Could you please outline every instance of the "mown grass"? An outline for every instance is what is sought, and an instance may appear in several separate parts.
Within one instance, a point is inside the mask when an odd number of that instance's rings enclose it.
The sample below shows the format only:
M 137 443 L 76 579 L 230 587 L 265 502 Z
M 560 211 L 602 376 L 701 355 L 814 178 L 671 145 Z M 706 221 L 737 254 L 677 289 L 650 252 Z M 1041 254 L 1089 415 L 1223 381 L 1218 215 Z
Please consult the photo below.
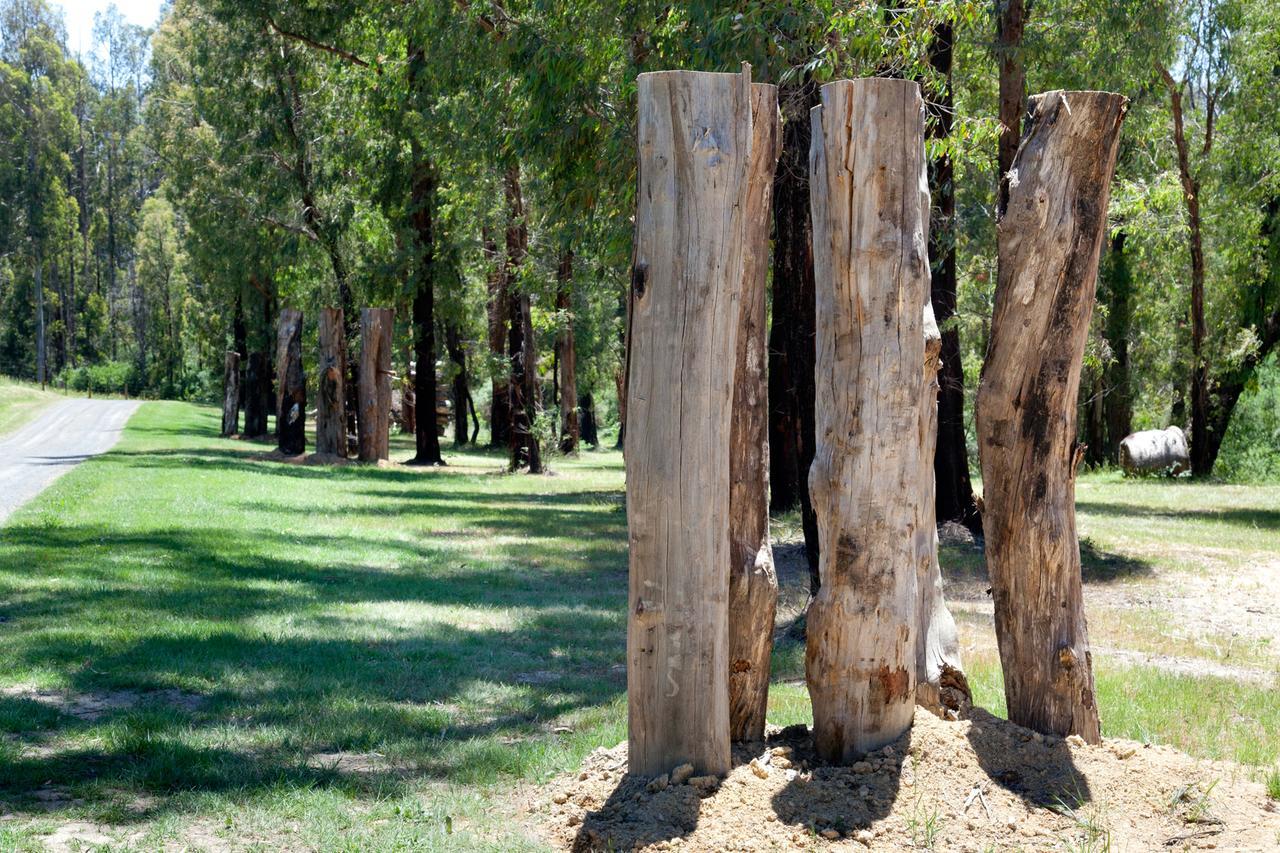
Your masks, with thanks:
M 0 376 L 0 438 L 20 427 L 36 416 L 42 408 L 63 397 L 61 394 L 48 390 L 43 390 L 37 385 Z
M 19 816 L 0 825 L 0 849 L 37 849 L 46 834 L 71 819 L 101 823 L 122 843 L 149 850 L 172 840 L 329 849 L 537 849 L 537 839 L 513 817 L 512 791 L 576 766 L 590 749 L 624 739 L 626 557 L 621 455 L 602 451 L 554 461 L 554 476 L 506 475 L 501 456 L 450 453 L 448 469 L 300 467 L 256 460 L 267 447 L 219 439 L 217 411 L 181 404 L 148 402 L 136 414 L 116 451 L 78 467 L 0 529 L 0 809 Z M 1194 753 L 1264 765 L 1275 762 L 1280 719 L 1267 691 L 1220 680 L 1165 675 L 1148 667 L 1114 668 L 1104 659 L 1098 663 L 1099 698 L 1107 734 L 1171 743 Z M 769 719 L 780 724 L 810 720 L 799 645 L 788 639 L 779 649 Z M 997 711 L 1002 704 L 996 663 L 980 657 L 968 663 L 980 701 Z M 1158 482 L 1110 495 L 1103 479 L 1095 503 L 1162 507 Z M 96 716 L 50 705 L 49 696 L 114 700 Z M 1123 550 L 1099 548 L 1093 564 L 1131 571 Z M 1114 537 L 1149 536 L 1141 516 L 1125 525 L 1116 517 Z M 412 455 L 401 439 L 392 456 Z M 1192 517 L 1192 526 L 1220 522 Z

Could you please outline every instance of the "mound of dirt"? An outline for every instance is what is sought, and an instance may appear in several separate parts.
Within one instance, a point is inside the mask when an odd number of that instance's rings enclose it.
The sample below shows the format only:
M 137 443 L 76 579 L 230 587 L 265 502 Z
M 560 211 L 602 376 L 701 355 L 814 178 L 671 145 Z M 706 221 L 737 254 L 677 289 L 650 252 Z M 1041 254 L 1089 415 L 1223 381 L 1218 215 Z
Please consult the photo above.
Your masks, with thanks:
M 734 747 L 734 768 L 727 778 L 686 777 L 687 767 L 654 779 L 626 774 L 626 744 L 592 753 L 578 772 L 552 781 L 532 811 L 548 841 L 558 848 L 579 851 L 645 849 L 710 851 L 800 849 L 866 850 L 1125 850 L 1210 849 L 1257 851 L 1280 849 L 1280 812 L 1248 769 L 1228 763 L 1202 762 L 1169 748 L 1113 739 L 1092 747 L 1077 738 L 1047 738 L 974 708 L 959 721 L 946 721 L 918 709 L 913 730 L 898 742 L 850 766 L 828 766 L 816 759 L 807 727 L 772 728 L 765 742 Z

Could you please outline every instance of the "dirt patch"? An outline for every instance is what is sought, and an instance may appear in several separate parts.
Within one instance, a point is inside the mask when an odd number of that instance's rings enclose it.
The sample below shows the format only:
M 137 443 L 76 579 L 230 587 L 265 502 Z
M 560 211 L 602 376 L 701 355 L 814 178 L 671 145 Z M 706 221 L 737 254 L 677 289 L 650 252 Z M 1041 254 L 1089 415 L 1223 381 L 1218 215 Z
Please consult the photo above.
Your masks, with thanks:
M 1274 850 L 1280 841 L 1280 814 L 1247 769 L 1232 764 L 1201 762 L 1171 749 L 1115 739 L 1090 747 L 1080 740 L 1044 737 L 975 709 L 960 721 L 948 722 L 918 710 L 912 732 L 888 748 L 848 767 L 827 766 L 816 759 L 806 727 L 773 728 L 767 742 L 734 748 L 735 769 L 722 781 L 698 776 L 683 782 L 626 775 L 626 744 L 592 753 L 578 772 L 553 780 L 530 808 L 549 843 L 560 849 L 583 851 L 641 849 L 734 850 L 810 849 L 953 850 L 1169 849 Z
M 108 691 L 76 692 L 39 689 L 19 685 L 0 689 L 0 695 L 10 698 L 31 701 L 54 708 L 63 713 L 85 721 L 96 721 L 114 712 L 131 709 L 142 704 L 160 704 L 189 712 L 198 710 L 205 703 L 205 697 L 177 689 L 166 689 L 142 691 L 129 689 Z
M 312 754 L 307 761 L 308 766 L 315 769 L 345 774 L 372 774 L 385 773 L 396 768 L 382 753 L 372 752 L 358 752 L 336 751 L 334 752 Z

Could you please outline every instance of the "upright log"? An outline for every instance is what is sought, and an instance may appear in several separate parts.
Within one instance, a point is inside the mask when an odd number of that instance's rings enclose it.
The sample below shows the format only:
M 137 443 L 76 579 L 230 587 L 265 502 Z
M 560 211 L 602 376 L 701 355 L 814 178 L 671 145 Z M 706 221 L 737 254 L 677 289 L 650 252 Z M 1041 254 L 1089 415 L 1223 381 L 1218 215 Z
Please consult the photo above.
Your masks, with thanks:
M 347 360 L 344 311 L 340 308 L 323 308 L 319 320 L 319 397 L 316 419 L 316 453 L 347 457 L 347 425 L 345 381 L 347 374 Z
M 730 442 L 729 561 L 729 707 L 731 740 L 763 740 L 778 588 L 769 535 L 769 417 L 767 375 L 767 326 L 765 293 L 769 259 L 769 220 L 774 173 L 781 147 L 777 86 L 752 84 L 752 141 L 744 216 L 746 229 Z
M 927 477 L 920 417 L 926 356 L 923 320 L 929 289 L 926 230 L 929 207 L 923 140 L 923 103 L 918 84 L 900 79 L 865 79 L 827 84 L 812 115 L 811 182 L 817 315 L 816 378 L 816 452 L 809 484 L 818 524 L 821 585 L 808 614 L 806 676 L 813 707 L 816 747 L 826 760 L 849 762 L 896 739 L 910 727 L 916 699 L 916 635 L 919 625 L 917 529 L 932 477 Z
M 361 355 L 359 369 L 359 460 L 367 463 L 389 458 L 388 446 L 392 383 L 391 360 L 391 339 L 394 317 L 394 310 L 387 308 L 364 308 L 361 315 Z
M 246 369 L 244 403 L 244 427 L 242 435 L 249 438 L 259 438 L 267 435 L 271 383 L 269 373 L 269 363 L 265 352 L 253 351 L 248 354 L 248 364 Z
M 301 358 L 302 312 L 295 309 L 283 309 L 280 313 L 277 343 L 276 368 L 277 372 L 276 415 L 276 431 L 279 451 L 287 455 L 298 455 L 306 452 L 305 434 L 306 390 Z
M 939 376 L 942 364 L 943 339 L 936 322 L 930 293 L 924 309 L 923 326 L 925 349 L 922 398 L 920 402 L 919 437 L 922 447 L 920 481 L 923 499 L 917 502 L 917 517 L 913 533 L 918 581 L 919 618 L 916 639 L 917 703 L 939 715 L 946 709 L 958 710 L 972 700 L 972 695 L 961 664 L 957 627 L 945 601 L 938 557 L 937 515 L 936 506 L 938 487 L 934 455 L 939 445 L 937 436 L 942 398 L 939 392 Z
M 240 353 L 233 351 L 228 351 L 225 356 L 224 379 L 224 398 L 221 431 L 222 436 L 235 435 L 238 431 L 240 383 L 239 379 Z
M 740 75 L 693 72 L 647 72 L 638 79 L 639 180 L 630 307 L 626 461 L 630 553 L 628 635 L 629 763 L 631 772 L 653 775 L 690 761 L 698 773 L 725 774 L 730 768 L 728 650 L 730 429 L 747 222 L 745 215 L 752 147 L 750 68 Z
M 1063 736 L 1076 733 L 1089 742 L 1100 742 L 1100 728 L 1082 597 L 1080 560 L 1074 513 L 1074 481 L 1080 453 L 1076 438 L 1076 404 L 1082 360 L 1094 299 L 1098 263 L 1126 99 L 1113 93 L 1054 91 L 1028 100 L 1027 128 L 1001 195 L 1008 200 L 998 212 L 999 271 L 989 345 L 978 392 L 976 414 L 983 482 L 985 544 L 1010 721 L 1038 731 Z
M 560 413 L 560 451 L 566 455 L 577 453 L 580 436 L 580 428 L 577 404 L 576 359 L 576 347 L 572 309 L 571 291 L 573 280 L 573 252 L 566 249 L 561 256 L 561 261 L 557 274 L 557 287 L 556 304 L 557 312 L 563 312 L 565 326 L 557 336 L 556 344 L 557 380 Z

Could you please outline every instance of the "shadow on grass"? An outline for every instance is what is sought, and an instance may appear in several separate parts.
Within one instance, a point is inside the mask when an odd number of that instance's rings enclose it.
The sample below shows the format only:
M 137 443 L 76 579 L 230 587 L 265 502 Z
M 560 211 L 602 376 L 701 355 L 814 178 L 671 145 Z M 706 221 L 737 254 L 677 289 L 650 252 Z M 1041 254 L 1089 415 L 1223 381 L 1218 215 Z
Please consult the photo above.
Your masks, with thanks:
M 1139 525 L 1141 519 L 1155 518 L 1181 522 L 1196 521 L 1214 522 L 1247 528 L 1280 529 L 1280 509 L 1249 507 L 1233 507 L 1218 509 L 1204 509 L 1181 507 L 1163 508 L 1124 503 L 1093 501 L 1077 501 L 1077 510 L 1081 513 L 1116 517 L 1133 518 Z
M 1082 579 L 1085 584 L 1108 583 L 1150 575 L 1154 572 L 1154 564 L 1147 560 L 1101 548 L 1089 538 L 1081 538 L 1079 542 L 1082 570 Z M 939 545 L 939 559 L 944 579 L 959 581 L 987 581 L 988 577 L 985 556 L 980 546 L 967 544 L 952 543 Z

